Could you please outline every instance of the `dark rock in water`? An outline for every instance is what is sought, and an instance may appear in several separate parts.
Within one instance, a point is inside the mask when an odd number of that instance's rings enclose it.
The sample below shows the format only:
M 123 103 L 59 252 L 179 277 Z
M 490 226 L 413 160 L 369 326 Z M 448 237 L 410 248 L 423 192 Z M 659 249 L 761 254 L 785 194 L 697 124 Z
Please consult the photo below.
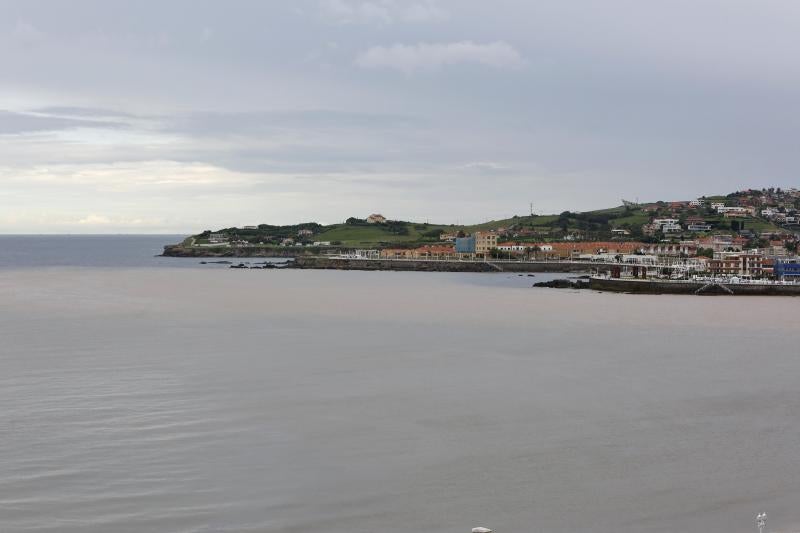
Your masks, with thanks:
M 232 265 L 228 268 L 246 269 L 249 268 L 248 266 L 243 263 L 241 263 L 237 265 Z
M 535 274 L 527 274 L 527 277 L 535 277 Z
M 568 279 L 557 279 L 555 280 L 535 283 L 533 287 L 555 288 L 560 289 L 589 289 L 589 283 L 584 281 L 572 281 Z

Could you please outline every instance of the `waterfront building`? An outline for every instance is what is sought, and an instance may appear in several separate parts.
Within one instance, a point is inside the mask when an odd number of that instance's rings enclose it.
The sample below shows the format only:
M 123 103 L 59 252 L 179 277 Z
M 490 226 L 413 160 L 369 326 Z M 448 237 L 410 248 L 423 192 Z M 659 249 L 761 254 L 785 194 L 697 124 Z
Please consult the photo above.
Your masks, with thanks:
M 748 252 L 717 252 L 712 259 L 708 261 L 708 268 L 711 273 L 715 275 L 728 276 L 741 276 L 760 277 L 764 274 L 765 262 L 765 258 L 761 253 L 750 251 Z
M 498 240 L 498 235 L 494 232 L 477 232 L 474 234 L 475 242 L 475 254 L 485 256 L 489 254 L 491 250 L 497 248 Z
M 420 259 L 447 259 L 452 258 L 455 253 L 455 247 L 451 245 L 425 245 L 413 250 L 414 257 Z
M 784 281 L 793 281 L 800 280 L 800 258 L 790 258 L 792 259 L 776 260 L 774 263 L 773 269 L 775 278 Z
M 455 250 L 457 254 L 475 254 L 476 250 L 476 241 L 475 236 L 469 236 L 467 237 L 461 237 L 455 239 Z
M 692 256 L 696 255 L 697 249 L 697 244 L 693 241 L 683 241 L 679 243 L 663 243 L 645 244 L 641 246 L 641 253 L 650 254 L 658 256 L 669 256 L 673 257 L 684 256 Z
M 414 259 L 414 253 L 412 249 L 402 248 L 389 248 L 380 250 L 380 257 L 387 259 Z

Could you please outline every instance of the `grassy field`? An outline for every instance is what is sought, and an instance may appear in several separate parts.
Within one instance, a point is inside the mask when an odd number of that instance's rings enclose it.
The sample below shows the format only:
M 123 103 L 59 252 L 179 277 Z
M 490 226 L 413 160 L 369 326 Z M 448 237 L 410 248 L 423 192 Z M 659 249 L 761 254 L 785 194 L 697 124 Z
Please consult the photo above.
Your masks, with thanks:
M 408 234 L 404 235 L 393 233 L 387 225 L 348 225 L 342 224 L 329 227 L 324 231 L 314 236 L 314 241 L 338 241 L 347 246 L 354 246 L 372 244 L 380 242 L 389 243 L 404 243 L 425 240 L 425 233 L 434 231 L 438 234 L 443 231 L 457 231 L 457 228 L 441 225 L 431 225 L 407 223 Z M 437 239 L 427 239 L 433 241 Z

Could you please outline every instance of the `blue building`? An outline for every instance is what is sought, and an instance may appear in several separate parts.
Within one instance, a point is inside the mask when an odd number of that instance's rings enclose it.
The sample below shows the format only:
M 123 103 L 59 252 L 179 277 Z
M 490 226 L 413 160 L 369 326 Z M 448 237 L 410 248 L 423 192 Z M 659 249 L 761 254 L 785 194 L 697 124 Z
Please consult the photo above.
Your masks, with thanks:
M 467 253 L 474 254 L 476 251 L 476 239 L 474 235 L 469 237 L 457 238 L 455 240 L 455 253 Z
M 796 259 L 792 259 L 788 260 L 776 260 L 774 266 L 774 274 L 777 279 L 800 279 L 800 262 Z

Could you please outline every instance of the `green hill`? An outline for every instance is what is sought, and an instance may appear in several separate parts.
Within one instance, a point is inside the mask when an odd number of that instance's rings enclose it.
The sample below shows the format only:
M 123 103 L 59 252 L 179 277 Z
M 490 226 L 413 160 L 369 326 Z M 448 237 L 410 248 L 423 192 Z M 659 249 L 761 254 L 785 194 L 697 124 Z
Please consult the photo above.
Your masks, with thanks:
M 652 240 L 663 236 L 645 236 L 642 229 L 653 217 L 678 218 L 684 225 L 687 219 L 698 218 L 711 225 L 714 233 L 737 233 L 742 229 L 754 232 L 781 231 L 780 227 L 765 218 L 755 217 L 744 219 L 744 228 L 738 227 L 738 221 L 727 219 L 710 208 L 709 201 L 719 201 L 731 205 L 765 205 L 765 197 L 784 208 L 788 201 L 799 207 L 800 199 L 796 193 L 771 189 L 759 191 L 743 191 L 723 196 L 707 196 L 705 206 L 691 207 L 684 203 L 671 204 L 666 202 L 620 206 L 584 212 L 566 212 L 550 215 L 525 215 L 473 225 L 448 225 L 389 220 L 384 223 L 368 223 L 363 219 L 351 218 L 342 224 L 322 225 L 311 222 L 285 226 L 263 224 L 256 227 L 222 229 L 215 232 L 230 241 L 237 242 L 244 246 L 263 247 L 302 245 L 309 246 L 315 243 L 328 243 L 332 246 L 349 247 L 409 246 L 439 242 L 441 232 L 470 234 L 476 231 L 504 230 L 505 238 L 521 241 L 560 240 L 566 237 L 590 240 L 626 239 L 633 240 Z M 183 242 L 184 247 L 213 247 L 212 232 L 208 230 Z M 616 229 L 628 230 L 629 234 L 612 233 Z M 690 237 L 695 234 L 685 233 L 674 237 Z M 760 201 L 754 204 L 754 198 Z

